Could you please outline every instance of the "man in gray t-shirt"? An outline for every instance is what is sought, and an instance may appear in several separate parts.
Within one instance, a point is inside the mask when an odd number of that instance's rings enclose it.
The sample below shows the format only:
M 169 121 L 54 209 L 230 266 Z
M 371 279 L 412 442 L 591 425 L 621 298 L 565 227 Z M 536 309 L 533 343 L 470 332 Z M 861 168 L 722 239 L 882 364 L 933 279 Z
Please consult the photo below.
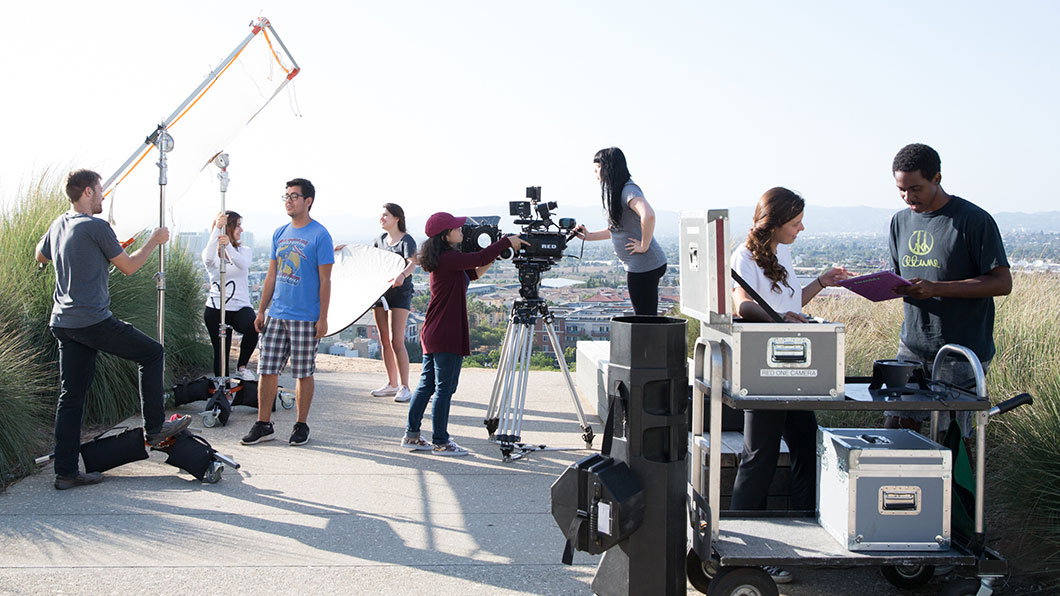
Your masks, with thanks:
M 60 392 L 55 423 L 55 487 L 60 490 L 100 482 L 103 476 L 99 472 L 81 473 L 78 462 L 81 424 L 85 397 L 92 381 L 97 353 L 102 351 L 138 362 L 146 442 L 155 445 L 185 429 L 192 419 L 186 415 L 172 421 L 165 421 L 162 387 L 164 352 L 160 344 L 114 316 L 109 309 L 109 268 L 112 264 L 125 275 L 131 275 L 143 265 L 153 249 L 169 240 L 169 231 L 163 227 L 155 230 L 141 248 L 130 255 L 123 250 L 108 222 L 93 216 L 102 212 L 103 193 L 99 173 L 79 169 L 67 177 L 66 192 L 71 202 L 71 210 L 56 218 L 36 247 L 36 260 L 43 265 L 53 261 L 56 273 L 50 327 L 59 347 Z
M 912 285 L 897 288 L 895 292 L 904 296 L 904 316 L 897 358 L 920 362 L 930 375 L 938 351 L 946 343 L 956 343 L 971 349 L 976 355 L 985 372 L 993 356 L 994 297 L 1011 293 L 1012 278 L 998 226 L 987 212 L 966 200 L 946 192 L 941 186 L 941 159 L 934 149 L 922 144 L 911 144 L 901 149 L 893 161 L 892 170 L 902 198 L 909 208 L 895 214 L 891 223 L 889 242 L 892 265 L 898 274 L 912 281 Z M 970 363 L 950 358 L 940 366 L 940 379 L 974 390 L 975 380 Z M 904 427 L 918 431 L 928 412 L 889 412 L 886 424 L 888 428 Z M 965 437 L 972 432 L 971 415 L 965 415 L 960 422 Z

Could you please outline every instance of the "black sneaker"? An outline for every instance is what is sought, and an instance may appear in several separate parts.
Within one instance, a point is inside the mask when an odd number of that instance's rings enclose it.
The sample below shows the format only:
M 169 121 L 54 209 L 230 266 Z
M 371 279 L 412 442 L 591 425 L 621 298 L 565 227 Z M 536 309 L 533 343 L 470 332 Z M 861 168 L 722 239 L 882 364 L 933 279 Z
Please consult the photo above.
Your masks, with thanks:
M 60 475 L 56 475 L 54 486 L 58 490 L 64 490 L 76 487 L 100 483 L 103 479 L 103 475 L 99 472 L 83 473 L 78 470 L 75 474 L 67 476 Z
M 244 445 L 250 445 L 272 440 L 275 438 L 274 433 L 273 424 L 269 422 L 256 421 L 248 433 L 239 441 Z
M 163 423 L 161 428 L 153 432 L 146 432 L 146 442 L 152 446 L 156 446 L 168 439 L 178 434 L 190 425 L 192 418 L 188 415 L 184 415 L 167 421 Z
M 306 423 L 296 422 L 293 427 L 293 431 L 289 440 L 290 445 L 303 445 L 309 441 L 309 428 Z

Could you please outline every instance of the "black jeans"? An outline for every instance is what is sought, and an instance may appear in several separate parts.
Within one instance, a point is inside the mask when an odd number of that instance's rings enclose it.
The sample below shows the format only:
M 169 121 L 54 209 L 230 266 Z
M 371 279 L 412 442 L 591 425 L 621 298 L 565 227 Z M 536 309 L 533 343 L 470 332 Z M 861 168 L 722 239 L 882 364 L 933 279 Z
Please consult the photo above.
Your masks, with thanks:
M 237 311 L 226 310 L 225 322 L 235 330 L 242 334 L 239 356 L 235 370 L 246 365 L 258 343 L 259 335 L 254 326 L 256 314 L 253 308 L 245 307 Z M 207 306 L 204 311 L 203 318 L 213 346 L 213 368 L 215 376 L 221 376 L 221 361 L 218 353 L 219 339 L 220 310 Z M 224 352 L 225 358 L 229 354 L 233 335 L 229 332 L 226 336 L 226 344 Z M 232 374 L 233 370 L 229 369 L 227 373 Z
M 55 471 L 57 475 L 71 475 L 78 471 L 81 425 L 86 394 L 93 380 L 97 352 L 102 351 L 139 364 L 139 386 L 145 429 L 149 432 L 159 431 L 164 421 L 163 375 L 164 367 L 164 351 L 161 345 L 131 325 L 112 316 L 104 321 L 82 328 L 50 327 L 51 332 L 58 342 L 59 356 L 60 390 L 55 423 Z
M 658 291 L 659 283 L 667 268 L 665 263 L 658 268 L 650 271 L 637 273 L 627 272 L 627 286 L 631 302 L 636 315 L 658 316 Z
M 780 442 L 782 435 L 788 446 L 791 458 L 791 506 L 793 510 L 810 511 L 816 508 L 816 443 L 817 423 L 814 411 L 791 411 L 756 410 L 745 411 L 744 446 L 731 500 L 731 510 L 762 510 L 766 508 L 768 491 L 773 479 L 779 454 Z

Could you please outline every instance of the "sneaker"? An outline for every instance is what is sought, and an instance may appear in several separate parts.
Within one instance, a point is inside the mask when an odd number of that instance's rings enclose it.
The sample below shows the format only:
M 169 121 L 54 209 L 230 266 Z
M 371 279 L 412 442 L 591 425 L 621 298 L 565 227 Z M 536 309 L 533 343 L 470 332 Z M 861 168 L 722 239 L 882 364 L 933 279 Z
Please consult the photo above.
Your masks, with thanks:
M 54 486 L 56 490 L 64 490 L 76 487 L 100 483 L 103 479 L 103 475 L 98 472 L 83 473 L 78 470 L 75 474 L 67 476 L 56 475 Z
M 433 445 L 432 452 L 434 455 L 449 456 L 465 456 L 469 454 L 468 451 L 451 440 L 450 440 L 444 445 Z
M 402 448 L 408 449 L 414 451 L 429 451 L 434 449 L 434 446 L 429 442 L 425 441 L 422 437 L 418 436 L 414 438 L 410 438 L 406 436 L 402 439 L 401 444 Z
M 189 426 L 191 422 L 191 416 L 187 415 L 180 416 L 175 414 L 171 419 L 167 421 L 156 431 L 146 433 L 146 442 L 152 446 L 156 446 L 168 439 L 178 434 Z
M 378 397 L 395 396 L 398 392 L 398 387 L 387 384 L 375 390 L 371 391 L 371 395 Z
M 401 386 L 397 392 L 394 398 L 395 402 L 403 403 L 411 401 L 412 394 L 407 386 Z
M 773 566 L 764 566 L 762 569 L 768 573 L 775 583 L 780 584 L 790 583 L 792 580 L 792 574 L 788 571 L 779 567 Z
M 256 421 L 248 433 L 241 439 L 240 443 L 244 445 L 250 445 L 272 440 L 275 438 L 274 433 L 273 424 L 269 422 Z
M 245 367 L 241 367 L 243 368 L 238 369 L 236 375 L 239 378 L 246 381 L 256 381 L 257 379 L 256 375 L 250 370 Z
M 307 443 L 309 439 L 309 427 L 306 423 L 296 422 L 293 427 L 293 430 L 288 443 L 295 446 L 303 445 Z

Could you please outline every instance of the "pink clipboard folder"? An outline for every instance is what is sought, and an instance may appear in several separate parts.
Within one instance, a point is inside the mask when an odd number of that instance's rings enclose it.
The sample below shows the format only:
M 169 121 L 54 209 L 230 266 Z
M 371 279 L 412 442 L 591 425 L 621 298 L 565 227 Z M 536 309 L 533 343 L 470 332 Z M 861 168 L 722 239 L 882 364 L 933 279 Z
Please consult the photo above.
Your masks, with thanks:
M 837 285 L 844 287 L 872 301 L 882 301 L 901 297 L 892 291 L 899 286 L 911 285 L 910 282 L 890 271 L 882 271 L 837 282 Z

